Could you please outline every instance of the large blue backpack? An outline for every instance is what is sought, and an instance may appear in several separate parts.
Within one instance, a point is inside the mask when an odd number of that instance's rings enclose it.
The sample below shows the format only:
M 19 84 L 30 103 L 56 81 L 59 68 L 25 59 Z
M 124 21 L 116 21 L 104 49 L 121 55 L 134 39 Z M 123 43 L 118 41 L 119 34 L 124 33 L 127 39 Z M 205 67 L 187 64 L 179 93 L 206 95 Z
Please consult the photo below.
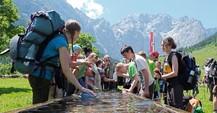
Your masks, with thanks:
M 28 74 L 32 73 L 34 69 L 41 65 L 48 60 L 49 60 L 57 56 L 53 56 L 49 58 L 42 61 L 41 60 L 42 55 L 44 51 L 44 50 L 51 39 L 52 40 L 55 36 L 56 35 L 60 33 L 60 32 L 64 27 L 64 20 L 62 20 L 60 16 L 57 12 L 53 11 L 48 11 L 46 12 L 42 11 L 38 11 L 40 12 L 36 12 L 31 15 L 31 21 L 24 34 L 22 35 L 17 35 L 12 38 L 10 42 L 10 57 L 11 57 L 13 61 L 13 65 L 16 70 L 24 74 Z

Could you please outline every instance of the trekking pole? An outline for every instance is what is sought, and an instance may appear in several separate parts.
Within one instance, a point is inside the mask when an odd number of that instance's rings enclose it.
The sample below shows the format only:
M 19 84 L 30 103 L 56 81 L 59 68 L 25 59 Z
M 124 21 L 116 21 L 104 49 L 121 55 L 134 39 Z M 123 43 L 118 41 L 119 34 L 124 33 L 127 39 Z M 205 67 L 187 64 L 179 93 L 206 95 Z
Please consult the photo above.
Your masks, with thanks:
M 6 49 L 0 53 L 0 55 L 3 55 L 11 51 L 10 50 L 8 47 L 7 49 Z
M 205 97 L 205 93 L 206 89 L 204 84 L 203 86 L 203 90 L 204 88 L 203 95 L 203 100 L 206 100 L 204 99 Z M 208 88 L 207 87 L 207 89 L 208 89 Z
M 154 90 L 156 89 L 154 88 L 155 86 L 152 89 L 153 92 L 152 93 L 152 100 L 154 100 L 154 93 L 156 92 Z M 155 81 L 154 81 L 155 82 Z M 155 83 L 154 84 L 155 84 Z

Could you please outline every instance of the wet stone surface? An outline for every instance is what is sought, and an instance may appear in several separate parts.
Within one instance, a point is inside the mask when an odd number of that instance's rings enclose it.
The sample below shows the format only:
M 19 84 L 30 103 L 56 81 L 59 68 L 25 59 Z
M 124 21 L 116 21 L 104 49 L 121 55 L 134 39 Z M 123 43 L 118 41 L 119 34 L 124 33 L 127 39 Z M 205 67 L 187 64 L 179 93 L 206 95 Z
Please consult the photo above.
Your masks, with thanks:
M 113 112 L 118 113 L 129 113 L 127 112 L 134 113 L 172 113 L 170 112 L 164 108 L 156 105 L 153 101 L 149 100 L 146 100 L 130 95 L 118 93 L 111 93 L 106 92 L 106 93 L 98 93 L 96 99 L 94 99 L 86 101 L 82 101 L 78 96 L 68 97 L 58 101 L 54 101 L 50 103 L 30 109 L 27 109 L 23 111 L 20 111 L 20 113 L 109 113 Z

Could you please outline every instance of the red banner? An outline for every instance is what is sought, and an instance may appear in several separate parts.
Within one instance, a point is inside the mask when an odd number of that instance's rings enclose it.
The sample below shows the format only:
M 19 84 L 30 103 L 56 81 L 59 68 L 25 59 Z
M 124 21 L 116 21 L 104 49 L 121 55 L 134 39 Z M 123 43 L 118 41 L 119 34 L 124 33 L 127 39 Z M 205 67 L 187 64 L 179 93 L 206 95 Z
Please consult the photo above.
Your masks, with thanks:
M 150 53 L 154 51 L 154 39 L 153 32 L 150 32 L 149 35 L 149 53 Z

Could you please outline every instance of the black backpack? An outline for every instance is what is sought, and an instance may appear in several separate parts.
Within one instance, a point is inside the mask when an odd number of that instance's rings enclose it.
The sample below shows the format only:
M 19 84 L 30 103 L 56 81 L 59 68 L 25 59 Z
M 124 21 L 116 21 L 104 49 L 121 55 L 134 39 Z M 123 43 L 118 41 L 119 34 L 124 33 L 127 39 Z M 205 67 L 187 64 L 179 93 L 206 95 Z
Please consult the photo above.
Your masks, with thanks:
M 199 75 L 197 71 L 198 71 L 198 66 L 196 64 L 195 58 L 188 55 L 182 55 L 181 53 L 177 52 L 171 52 L 169 56 L 168 57 L 168 62 L 171 67 L 172 67 L 172 56 L 175 55 L 177 56 L 179 68 L 178 71 L 178 76 L 176 80 L 181 83 L 181 86 L 182 84 L 184 90 L 191 90 L 195 88 L 196 86 L 197 88 L 198 77 Z

